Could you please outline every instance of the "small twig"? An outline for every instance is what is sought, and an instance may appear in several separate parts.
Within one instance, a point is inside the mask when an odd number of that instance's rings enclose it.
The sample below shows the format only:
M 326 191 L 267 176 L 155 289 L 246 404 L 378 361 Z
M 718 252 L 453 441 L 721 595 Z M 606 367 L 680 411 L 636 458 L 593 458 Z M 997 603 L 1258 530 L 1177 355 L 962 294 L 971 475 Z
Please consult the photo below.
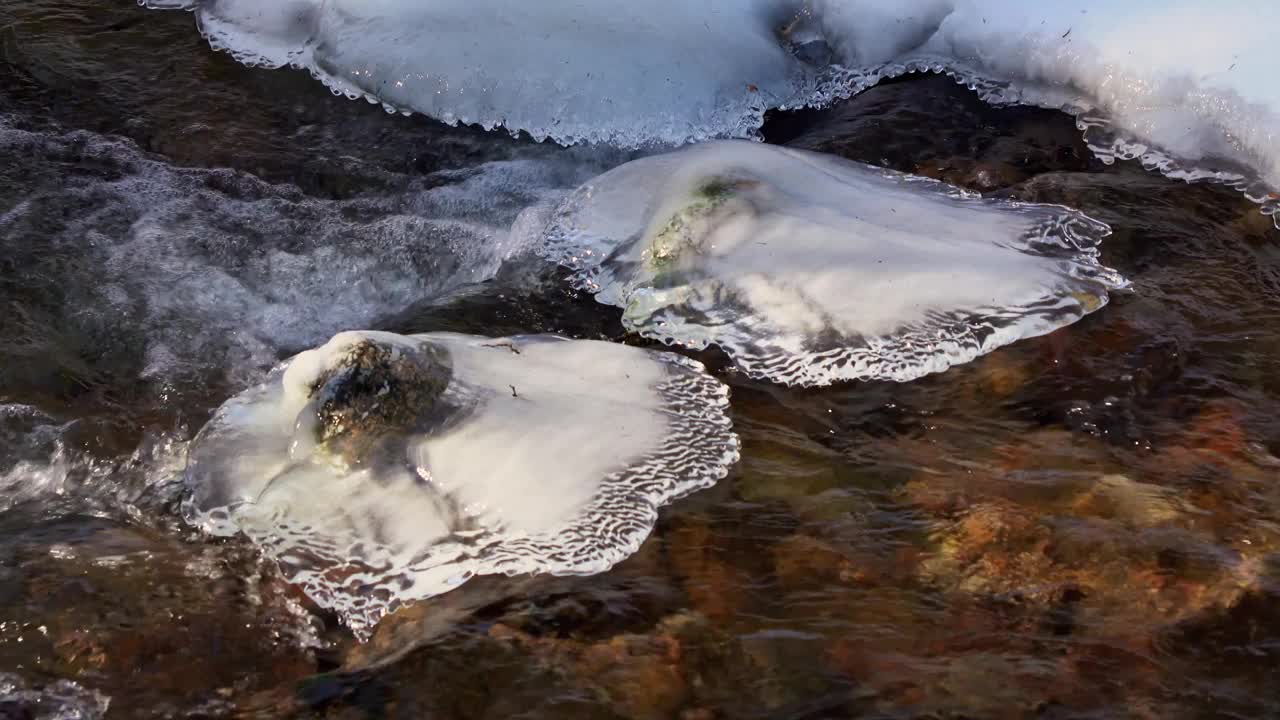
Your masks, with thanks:
M 511 389 L 513 398 L 518 398 L 519 396 L 514 385 L 509 385 L 510 390 Z
M 483 347 L 502 348 L 506 348 L 511 350 L 515 354 L 519 355 L 520 351 L 514 344 L 510 343 L 497 343 L 493 344 L 489 344 L 483 345 Z

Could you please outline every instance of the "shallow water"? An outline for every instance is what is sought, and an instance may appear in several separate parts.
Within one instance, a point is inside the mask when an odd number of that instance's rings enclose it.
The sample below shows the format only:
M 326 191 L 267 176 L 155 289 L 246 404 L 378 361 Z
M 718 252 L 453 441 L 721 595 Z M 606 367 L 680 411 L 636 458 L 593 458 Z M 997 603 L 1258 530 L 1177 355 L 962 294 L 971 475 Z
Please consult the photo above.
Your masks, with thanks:
M 0 717 L 106 716 L 743 718 L 1264 717 L 1280 713 L 1280 417 L 1280 232 L 1237 192 L 1170 181 L 1128 162 L 1107 166 L 1088 153 L 1071 118 L 1050 111 L 991 107 L 945 78 L 915 77 L 882 85 L 831 111 L 772 117 L 769 140 L 926 175 L 1006 198 L 1072 205 L 1114 226 L 1102 258 L 1134 283 L 1134 291 L 1075 325 L 910 384 L 858 383 L 801 391 L 747 380 L 715 353 L 699 355 L 731 388 L 743 459 L 725 482 L 669 506 L 641 551 L 606 574 L 583 578 L 486 578 L 388 617 L 364 646 L 289 586 L 243 542 L 206 539 L 181 523 L 175 506 L 186 441 L 225 398 L 259 378 L 274 361 L 354 324 L 399 332 L 562 333 L 578 337 L 623 339 L 618 311 L 571 292 L 562 278 L 520 253 L 504 230 L 524 206 L 548 202 L 622 157 L 453 128 L 333 97 L 300 72 L 251 70 L 207 49 L 186 16 L 81 0 L 39 0 L 0 8 L 0 302 L 0 676 Z

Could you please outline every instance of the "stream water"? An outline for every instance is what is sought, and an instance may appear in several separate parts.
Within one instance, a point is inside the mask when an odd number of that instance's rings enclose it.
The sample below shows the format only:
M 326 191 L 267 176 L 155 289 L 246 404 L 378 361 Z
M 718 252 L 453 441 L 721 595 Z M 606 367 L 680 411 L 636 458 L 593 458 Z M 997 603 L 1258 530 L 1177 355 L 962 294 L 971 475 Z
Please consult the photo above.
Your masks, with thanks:
M 1227 188 L 1169 180 L 1132 162 L 1102 163 L 1085 145 L 1072 117 L 1051 110 L 992 106 L 944 76 L 913 76 L 881 84 L 829 110 L 770 115 L 765 140 L 930 176 L 998 197 L 1070 205 L 1112 225 L 1102 259 L 1133 282 L 1133 290 L 1074 325 L 909 384 L 853 383 L 803 391 L 747 380 L 715 351 L 697 355 L 729 386 L 743 457 L 724 482 L 665 508 L 657 528 L 638 553 L 603 575 L 572 578 L 483 578 L 387 617 L 365 644 L 282 580 L 247 542 L 201 537 L 178 514 L 186 444 L 219 404 L 284 358 L 346 328 L 502 334 L 536 332 L 625 340 L 618 311 L 569 290 L 561 275 L 511 243 L 506 230 L 524 207 L 548 201 L 630 156 L 622 151 L 571 148 L 400 115 L 334 96 L 300 71 L 251 69 L 207 48 L 187 16 L 97 0 L 31 0 L 0 5 L 0 578 L 0 718 L 267 717 L 380 718 L 1262 718 L 1280 714 L 1280 230 L 1250 200 Z

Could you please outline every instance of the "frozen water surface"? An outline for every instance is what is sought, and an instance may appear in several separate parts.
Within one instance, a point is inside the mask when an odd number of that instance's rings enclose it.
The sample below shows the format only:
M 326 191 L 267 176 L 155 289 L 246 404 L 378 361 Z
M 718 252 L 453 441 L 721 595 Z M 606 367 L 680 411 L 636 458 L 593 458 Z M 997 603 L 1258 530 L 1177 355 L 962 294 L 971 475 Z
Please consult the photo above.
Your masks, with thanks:
M 1185 179 L 1214 179 L 1244 186 L 1250 176 L 1280 188 L 1280 91 L 1275 79 L 1280 53 L 1272 38 L 1280 17 L 1280 5 L 1262 0 L 1235 0 L 1219 3 L 1147 0 L 1071 0 L 1055 3 L 1027 3 L 1014 0 L 918 0 L 911 2 L 814 0 L 814 16 L 858 88 L 882 76 L 918 69 L 947 70 L 994 101 L 1028 103 L 1069 110 L 1081 117 L 1081 127 L 1092 128 L 1091 145 L 1105 158 L 1140 158 L 1151 167 Z M 1266 193 L 1254 187 L 1255 200 Z

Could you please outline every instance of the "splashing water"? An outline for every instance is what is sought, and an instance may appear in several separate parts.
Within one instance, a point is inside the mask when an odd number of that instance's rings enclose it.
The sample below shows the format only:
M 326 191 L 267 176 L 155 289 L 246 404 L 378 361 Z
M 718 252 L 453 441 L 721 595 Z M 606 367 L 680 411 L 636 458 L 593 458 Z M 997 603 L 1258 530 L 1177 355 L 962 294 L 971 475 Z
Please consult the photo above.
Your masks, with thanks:
M 96 691 L 89 690 L 69 680 L 59 680 L 42 687 L 33 687 L 18 676 L 0 672 L 0 711 L 4 711 L 6 717 L 27 718 L 34 720 L 97 720 L 104 717 L 110 705 L 110 698 Z
M 624 326 L 643 335 L 695 348 L 719 344 L 750 375 L 790 384 L 821 385 L 848 379 L 910 380 L 961 363 L 1021 338 L 1045 334 L 1105 305 L 1110 291 L 1127 285 L 1117 273 L 1099 264 L 1097 244 L 1110 231 L 1105 225 L 1067 208 L 980 199 L 943 184 L 811 153 L 739 141 L 720 141 L 629 163 L 588 183 L 566 200 L 546 230 L 545 256 L 574 270 L 573 284 L 597 293 L 599 302 L 625 307 Z
M 366 332 L 337 334 L 326 346 L 295 356 L 264 383 L 227 402 L 192 444 L 187 480 L 193 492 L 189 508 L 193 521 L 216 534 L 246 533 L 277 559 L 287 576 L 321 604 L 336 610 L 361 637 L 382 615 L 405 602 L 444 593 L 476 574 L 522 573 L 585 574 L 601 572 L 636 550 L 655 524 L 658 506 L 714 483 L 737 458 L 738 444 L 727 417 L 727 390 L 689 359 L 607 343 L 535 336 L 494 339 L 451 334 L 401 335 Z
M 231 370 L 230 384 L 241 386 L 256 381 L 286 353 L 315 344 L 342 328 L 366 324 L 408 305 L 489 278 L 514 251 L 506 228 L 524 207 L 550 200 L 600 169 L 565 152 L 549 153 L 540 148 L 464 170 L 445 170 L 423 177 L 406 176 L 397 192 L 338 200 L 308 196 L 293 185 L 272 183 L 232 169 L 177 168 L 123 140 L 82 131 L 48 134 L 19 129 L 0 116 L 0 155 L 50 159 L 75 169 L 70 182 L 34 187 L 0 215 L 0 246 L 12 262 L 24 268 L 24 301 L 0 321 L 9 339 L 1 356 L 16 366 L 37 358 L 67 363 L 67 374 L 88 379 L 110 365 L 103 356 L 119 356 L 137 378 L 168 383 L 204 381 L 200 373 L 211 367 Z

